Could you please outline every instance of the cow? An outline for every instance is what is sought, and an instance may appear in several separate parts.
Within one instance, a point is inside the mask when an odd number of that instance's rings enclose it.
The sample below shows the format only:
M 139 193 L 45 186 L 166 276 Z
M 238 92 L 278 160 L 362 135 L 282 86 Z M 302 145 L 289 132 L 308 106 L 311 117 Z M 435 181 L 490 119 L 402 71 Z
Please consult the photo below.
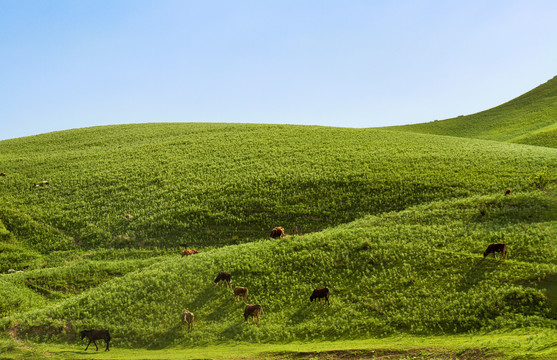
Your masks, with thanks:
M 274 239 L 282 237 L 285 235 L 284 228 L 279 226 L 280 227 L 277 227 L 273 228 L 270 234 L 270 237 Z
M 111 339 L 111 337 L 108 330 L 104 329 L 100 329 L 102 330 L 84 330 L 80 332 L 80 339 L 83 340 L 86 336 L 89 340 L 89 342 L 85 350 L 85 352 L 92 341 L 94 343 L 96 347 L 96 351 L 98 351 L 98 347 L 96 343 L 96 339 L 97 340 L 103 339 L 106 343 L 106 347 L 105 351 L 109 351 L 109 343 Z
M 181 321 L 187 323 L 188 327 L 188 332 L 189 332 L 193 329 L 194 315 L 193 313 L 187 310 L 184 310 L 181 315 Z
M 501 255 L 500 259 L 505 258 L 506 260 L 507 256 L 507 247 L 506 243 L 490 243 L 484 253 L 484 258 L 485 258 L 491 253 L 493 253 L 494 258 L 496 259 L 496 254 L 498 251 Z
M 512 194 L 512 190 L 511 189 L 507 189 L 505 192 L 504 196 L 505 194 L 505 196 L 510 195 Z
M 322 300 L 320 299 L 325 298 L 325 302 L 323 303 L 326 303 L 330 305 L 329 300 L 329 289 L 327 288 L 318 288 L 313 291 L 312 295 L 310 295 L 310 302 L 313 302 L 313 300 L 317 300 L 318 298 L 320 303 L 321 301 Z
M 0 172 L 0 176 L 7 176 L 7 174 L 3 172 Z
M 225 272 L 219 272 L 217 276 L 214 281 L 214 284 L 217 285 L 222 282 L 224 284 L 226 283 L 228 288 L 229 287 L 231 288 L 232 279 L 230 274 Z
M 182 257 L 195 254 L 200 253 L 197 250 L 193 249 L 190 250 L 186 249 L 182 251 L 181 254 Z
M 264 313 L 261 305 L 257 304 L 247 304 L 245 308 L 243 315 L 245 319 L 247 324 L 249 324 L 249 317 L 251 316 L 252 318 L 256 317 L 257 319 L 257 324 L 259 327 L 260 321 L 260 315 Z
M 42 187 L 46 185 L 49 185 L 49 182 L 45 180 L 46 181 L 42 181 L 38 183 L 33 184 L 36 186 L 34 187 Z
M 242 287 L 238 286 L 234 288 L 234 291 L 235 301 L 239 301 L 240 297 L 243 297 L 245 303 L 249 302 L 248 297 L 248 290 L 246 287 Z

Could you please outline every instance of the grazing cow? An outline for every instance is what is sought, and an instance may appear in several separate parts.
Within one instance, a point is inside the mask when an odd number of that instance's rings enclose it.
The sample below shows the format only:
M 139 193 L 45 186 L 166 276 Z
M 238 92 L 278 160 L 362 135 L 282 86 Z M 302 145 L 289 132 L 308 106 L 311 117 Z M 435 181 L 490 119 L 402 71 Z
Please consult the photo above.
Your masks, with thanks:
M 325 298 L 325 303 L 329 304 L 329 289 L 327 288 L 318 288 L 313 291 L 312 295 L 310 295 L 310 300 L 312 303 L 315 298 L 316 303 L 318 298 L 320 303 L 321 301 L 322 300 L 320 299 Z
M 33 185 L 35 185 L 35 187 L 42 187 L 46 185 L 49 185 L 49 182 L 47 181 L 42 181 Z
M 511 189 L 507 189 L 505 192 L 505 196 L 512 194 L 512 190 Z
M 488 256 L 492 252 L 495 259 L 496 258 L 496 254 L 497 252 L 501 253 L 501 255 L 500 259 L 505 258 L 506 260 L 507 256 L 507 247 L 506 243 L 491 243 L 493 244 L 489 244 L 487 248 L 484 252 L 484 258 Z
M 185 309 L 181 315 L 181 321 L 187 323 L 188 325 L 188 332 L 190 332 L 193 328 L 194 314 L 191 312 Z
M 189 250 L 186 249 L 181 252 L 182 257 L 195 254 L 199 253 L 198 251 L 193 249 Z
M 6 176 L 6 173 L 2 172 L 0 172 L 0 176 Z
M 231 288 L 232 279 L 230 274 L 225 272 L 219 272 L 217 276 L 214 281 L 214 284 L 217 285 L 221 282 L 224 284 L 225 283 L 228 285 L 226 286 Z
M 29 267 L 29 265 L 25 265 L 24 267 L 23 265 L 23 269 L 28 269 Z
M 8 271 L 6 272 L 10 273 L 14 273 L 17 271 L 14 269 L 8 269 Z
M 238 286 L 234 288 L 234 291 L 235 301 L 239 301 L 240 297 L 243 297 L 245 303 L 249 302 L 248 297 L 248 290 L 246 287 L 242 287 Z
M 252 318 L 256 317 L 257 319 L 257 324 L 259 327 L 260 321 L 260 315 L 264 313 L 261 305 L 257 304 L 247 304 L 245 308 L 243 315 L 245 319 L 247 324 L 249 324 L 249 317 L 251 316 Z
M 282 237 L 285 235 L 284 228 L 279 226 L 280 227 L 277 227 L 273 228 L 270 234 L 270 237 L 274 239 Z
M 96 351 L 98 351 L 98 347 L 96 343 L 96 340 L 104 340 L 106 343 L 106 347 L 105 351 L 109 351 L 109 343 L 111 339 L 111 337 L 108 330 L 104 329 L 100 329 L 102 330 L 84 330 L 80 332 L 80 339 L 83 340 L 86 336 L 89 340 L 89 342 L 85 350 L 85 352 L 92 341 L 94 343 L 96 347 Z

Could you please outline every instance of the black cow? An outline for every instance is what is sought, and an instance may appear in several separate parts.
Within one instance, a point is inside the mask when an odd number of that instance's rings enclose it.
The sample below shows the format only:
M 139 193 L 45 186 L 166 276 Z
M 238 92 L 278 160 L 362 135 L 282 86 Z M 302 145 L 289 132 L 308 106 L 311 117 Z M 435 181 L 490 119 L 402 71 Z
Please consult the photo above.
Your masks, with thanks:
M 315 298 L 316 302 L 318 298 L 320 303 L 321 301 L 322 300 L 320 299 L 325 298 L 325 303 L 329 304 L 329 289 L 327 288 L 318 288 L 316 289 L 315 289 L 310 297 L 310 300 L 312 303 Z
M 83 340 L 86 336 L 89 340 L 89 342 L 85 350 L 86 351 L 92 341 L 95 344 L 96 348 L 97 352 L 98 351 L 98 347 L 96 343 L 96 340 L 104 340 L 106 343 L 106 347 L 105 351 L 109 351 L 109 343 L 111 339 L 111 337 L 108 330 L 104 329 L 100 329 L 102 330 L 84 330 L 80 332 L 80 339 Z
M 491 243 L 493 244 L 489 244 L 487 248 L 484 252 L 484 258 L 488 256 L 492 252 L 495 259 L 496 257 L 496 252 L 499 252 L 501 255 L 500 259 L 505 258 L 506 260 L 507 256 L 507 247 L 506 243 Z
M 228 285 L 226 286 L 231 288 L 232 279 L 230 274 L 225 272 L 219 272 L 217 276 L 214 281 L 214 284 L 217 285 L 221 282 L 224 284 L 225 283 Z

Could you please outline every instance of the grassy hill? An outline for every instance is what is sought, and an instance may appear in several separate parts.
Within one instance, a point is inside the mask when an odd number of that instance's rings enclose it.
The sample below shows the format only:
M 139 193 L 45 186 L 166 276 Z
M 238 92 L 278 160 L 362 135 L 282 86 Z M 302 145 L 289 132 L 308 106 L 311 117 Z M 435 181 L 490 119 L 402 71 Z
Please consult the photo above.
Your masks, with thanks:
M 554 78 L 521 96 L 497 107 L 475 114 L 439 121 L 394 127 L 401 130 L 422 133 L 502 141 L 557 148 L 557 77 Z
M 1 271 L 32 261 L 33 254 L 61 250 L 102 248 L 175 248 L 184 242 L 191 246 L 219 246 L 246 242 L 266 237 L 273 226 L 282 225 L 291 233 L 294 225 L 299 233 L 309 233 L 348 222 L 366 215 L 398 210 L 432 201 L 470 196 L 502 193 L 508 188 L 518 191 L 532 190 L 534 178 L 540 174 L 553 178 L 557 162 L 554 149 L 536 149 L 520 146 L 371 129 L 365 130 L 315 127 L 207 124 L 149 124 L 82 129 L 0 142 L 0 170 L 8 175 L 0 178 L 0 229 L 6 256 L 15 244 L 28 252 L 11 260 L 6 258 Z M 42 181 L 48 181 L 49 185 L 33 186 Z
M 497 330 L 528 326 L 552 329 L 557 319 L 554 294 L 548 292 L 546 283 L 557 270 L 557 258 L 555 197 L 536 194 L 479 196 L 418 206 L 402 211 L 367 217 L 317 233 L 274 240 L 262 240 L 247 244 L 227 246 L 182 259 L 174 255 L 148 260 L 140 270 L 132 271 L 80 294 L 37 306 L 4 318 L 1 325 L 20 338 L 44 342 L 76 343 L 76 330 L 89 327 L 105 327 L 112 330 L 114 347 L 136 347 L 159 348 L 186 344 L 207 345 L 233 341 L 276 342 L 352 339 L 409 333 L 415 335 L 450 334 L 482 330 Z M 16 274 L 4 280 L 20 291 L 19 295 L 23 300 L 28 296 L 24 285 L 33 280 L 46 289 L 51 278 L 58 278 L 60 283 L 85 276 L 89 270 L 112 266 L 133 268 L 138 259 L 120 259 L 116 250 L 111 254 L 101 250 L 74 261 L 71 267 L 58 267 Z M 234 284 L 250 288 L 250 301 L 262 304 L 265 312 L 260 327 L 246 326 L 241 315 L 244 304 L 234 303 L 231 290 L 212 285 L 216 272 L 225 270 L 233 274 Z M 511 250 L 508 261 L 498 261 L 481 256 L 487 242 L 506 240 Z M 311 304 L 308 298 L 313 288 L 325 285 L 331 289 L 331 306 Z M 194 331 L 190 333 L 180 326 L 179 316 L 184 307 L 194 312 L 197 320 Z
M 415 133 L 400 129 L 351 129 L 301 126 L 193 124 L 151 124 L 99 127 L 66 131 L 0 142 L 0 208 L 0 350 L 22 356 L 37 356 L 30 346 L 60 346 L 82 348 L 76 334 L 83 328 L 109 328 L 115 348 L 146 349 L 238 343 L 274 343 L 377 338 L 406 335 L 423 336 L 496 332 L 501 335 L 523 328 L 550 335 L 537 347 L 546 357 L 557 322 L 557 149 L 497 141 Z M 231 272 L 236 285 L 250 288 L 250 302 L 263 304 L 262 326 L 247 326 L 242 319 L 243 303 L 234 303 L 231 290 L 211 284 L 219 271 Z M 507 260 L 484 259 L 482 253 L 488 243 L 506 241 L 511 251 Z M 331 288 L 331 306 L 308 303 L 312 289 L 324 286 Z M 195 331 L 189 333 L 180 325 L 179 317 L 184 307 L 196 313 Z M 183 242 L 201 252 L 182 259 L 177 252 Z M 287 238 L 268 239 L 271 227 L 285 226 Z M 8 274 L 7 269 L 21 270 L 28 265 L 25 271 Z M 40 356 L 50 357 L 50 348 Z M 523 140 L 532 135 L 523 131 Z

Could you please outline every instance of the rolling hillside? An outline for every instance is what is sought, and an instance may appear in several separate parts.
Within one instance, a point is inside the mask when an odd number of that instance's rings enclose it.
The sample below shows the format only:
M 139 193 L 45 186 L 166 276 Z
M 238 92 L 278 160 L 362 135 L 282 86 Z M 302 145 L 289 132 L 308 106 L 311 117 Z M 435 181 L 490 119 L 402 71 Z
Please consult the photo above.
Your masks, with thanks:
M 547 293 L 546 283 L 557 270 L 557 256 L 555 199 L 538 193 L 510 196 L 498 195 L 439 202 L 362 219 L 314 234 L 222 247 L 183 259 L 176 255 L 159 258 L 150 264 L 74 296 L 46 299 L 44 303 L 4 318 L 2 325 L 17 337 L 42 342 L 76 342 L 76 330 L 89 327 L 108 328 L 113 332 L 113 346 L 158 348 L 183 344 L 207 345 L 233 341 L 278 342 L 348 339 L 399 334 L 451 334 L 482 330 L 500 330 L 528 326 L 551 329 L 557 320 L 554 294 Z M 117 255 L 109 262 L 104 251 L 90 253 L 88 257 L 75 258 L 70 271 L 54 268 L 16 274 L 3 280 L 12 284 L 11 297 L 27 298 L 25 285 L 34 280 L 44 288 L 49 289 L 48 278 L 71 282 L 94 269 L 121 264 L 133 264 L 136 260 L 122 261 Z M 246 286 L 250 289 L 250 301 L 262 304 L 265 312 L 260 327 L 246 326 L 242 317 L 243 303 L 234 303 L 231 290 L 211 284 L 217 272 L 224 270 L 232 274 L 235 285 Z M 481 255 L 487 243 L 504 239 L 512 250 L 507 261 L 498 261 Z M 331 306 L 311 304 L 308 298 L 313 288 L 325 285 L 331 289 Z M 179 315 L 184 307 L 196 314 L 195 330 L 190 333 L 180 326 Z
M 0 169 L 7 174 L 0 178 L 0 222 L 5 243 L 17 243 L 31 252 L 46 253 L 55 250 L 88 249 L 101 247 L 118 248 L 175 248 L 184 242 L 191 246 L 221 246 L 264 238 L 274 226 L 283 225 L 290 234 L 294 225 L 299 233 L 309 233 L 354 220 L 365 215 L 398 210 L 432 201 L 476 195 L 501 194 L 508 188 L 518 191 L 532 190 L 534 177 L 547 171 L 553 179 L 557 161 L 554 149 L 534 149 L 521 146 L 372 129 L 365 130 L 286 126 L 205 124 L 149 124 L 83 129 L 0 142 Z M 20 265 L 7 261 L 1 270 Z M 34 186 L 41 181 L 49 181 L 48 185 Z
M 502 141 L 557 148 L 557 77 L 554 78 L 521 96 L 497 107 L 471 115 L 458 117 L 450 119 L 419 124 L 401 126 L 393 128 L 408 131 L 422 133 Z
M 84 328 L 109 328 L 114 348 L 153 349 L 243 343 L 285 344 L 294 342 L 481 333 L 504 334 L 520 329 L 548 335 L 536 348 L 546 356 L 554 340 L 557 316 L 557 148 L 511 143 L 534 138 L 532 129 L 524 126 L 507 139 L 482 140 L 442 133 L 449 136 L 408 132 L 408 128 L 358 129 L 273 125 L 162 123 L 78 129 L 0 142 L 0 228 L 0 351 L 14 352 L 16 358 L 33 356 L 28 347 L 53 345 L 83 350 L 77 333 Z M 235 285 L 249 287 L 250 302 L 263 304 L 261 326 L 246 325 L 242 316 L 244 304 L 234 302 L 231 290 L 212 285 L 218 271 L 231 272 Z M 511 250 L 506 261 L 481 256 L 488 243 L 505 241 Z M 309 303 L 312 289 L 325 286 L 331 290 L 331 306 Z M 186 308 L 194 312 L 197 321 L 191 334 L 180 325 L 180 313 Z M 490 114 L 493 124 L 521 109 L 509 105 Z M 536 94 L 554 89 L 555 79 L 520 99 L 550 99 Z M 269 239 L 270 228 L 284 225 L 288 236 L 280 239 Z M 180 258 L 180 243 L 199 249 L 199 254 Z M 552 111 L 552 104 L 538 105 Z M 9 268 L 21 271 L 7 274 Z

